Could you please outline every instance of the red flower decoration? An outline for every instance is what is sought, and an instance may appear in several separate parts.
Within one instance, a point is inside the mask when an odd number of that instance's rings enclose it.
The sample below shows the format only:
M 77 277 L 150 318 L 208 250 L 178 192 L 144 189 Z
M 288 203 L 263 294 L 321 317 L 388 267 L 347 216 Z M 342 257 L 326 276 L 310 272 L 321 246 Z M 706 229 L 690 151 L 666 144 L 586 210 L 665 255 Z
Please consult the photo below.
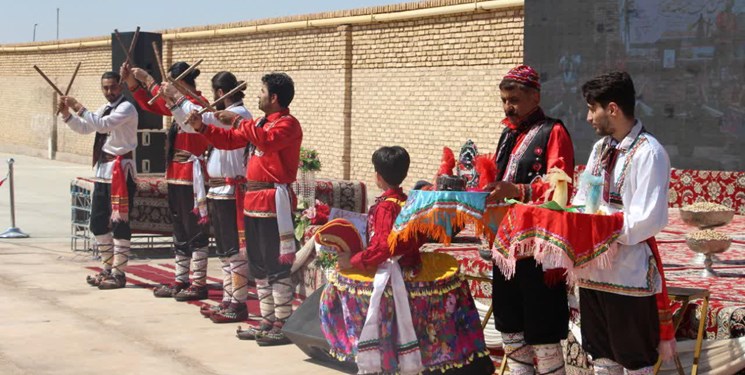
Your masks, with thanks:
M 534 162 L 533 169 L 536 173 L 537 172 L 541 169 L 542 165 L 540 163 L 536 162 L 535 164 Z
M 537 156 L 541 156 L 542 155 L 544 150 L 540 147 L 536 147 L 534 150 L 534 154 Z

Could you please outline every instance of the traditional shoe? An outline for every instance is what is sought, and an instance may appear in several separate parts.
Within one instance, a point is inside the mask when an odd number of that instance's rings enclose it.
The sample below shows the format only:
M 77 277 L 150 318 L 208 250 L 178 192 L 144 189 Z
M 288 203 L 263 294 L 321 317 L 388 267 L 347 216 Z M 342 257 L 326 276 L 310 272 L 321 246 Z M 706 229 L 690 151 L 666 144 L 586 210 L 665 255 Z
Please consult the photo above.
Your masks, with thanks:
M 99 290 L 104 290 L 124 288 L 126 285 L 126 276 L 123 274 L 119 275 L 112 275 L 104 279 L 98 286 Z
M 257 344 L 260 346 L 271 346 L 286 345 L 291 343 L 291 340 L 284 335 L 280 328 L 275 327 L 270 331 L 265 333 L 259 337 L 256 338 Z
M 263 323 L 263 322 L 257 327 L 253 326 L 249 326 L 246 330 L 242 330 L 240 326 L 238 328 L 236 332 L 236 337 L 242 340 L 255 340 L 271 330 L 272 327 L 271 324 Z
M 216 312 L 211 315 L 210 318 L 214 323 L 229 323 L 240 322 L 244 321 L 248 319 L 248 312 L 245 303 L 240 303 L 238 304 L 232 304 L 227 308 Z
M 174 299 L 178 301 L 185 301 L 202 300 L 208 298 L 208 290 L 206 286 L 198 286 L 192 285 L 187 288 L 181 290 L 174 294 Z
M 105 270 L 101 270 L 98 274 L 94 275 L 89 275 L 86 277 L 86 281 L 89 285 L 97 287 L 106 278 L 111 276 L 111 271 Z
M 189 283 L 174 283 L 172 284 L 162 284 L 158 287 L 153 290 L 154 296 L 160 298 L 172 298 L 175 294 L 184 289 L 189 287 Z
M 200 313 L 206 318 L 210 318 L 211 315 L 217 312 L 222 310 L 227 309 L 230 304 L 230 302 L 226 302 L 224 301 L 217 305 L 204 305 L 200 307 Z

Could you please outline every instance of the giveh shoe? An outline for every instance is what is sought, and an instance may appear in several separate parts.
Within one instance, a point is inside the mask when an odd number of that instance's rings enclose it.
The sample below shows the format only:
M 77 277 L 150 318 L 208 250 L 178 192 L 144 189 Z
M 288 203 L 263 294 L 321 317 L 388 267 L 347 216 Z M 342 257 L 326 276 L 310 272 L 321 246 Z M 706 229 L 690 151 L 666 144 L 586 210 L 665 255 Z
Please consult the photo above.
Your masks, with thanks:
M 211 315 L 210 318 L 214 323 L 229 323 L 240 322 L 244 321 L 248 319 L 248 313 L 247 308 L 245 303 L 240 303 L 236 304 L 232 304 L 227 308 L 216 312 Z
M 102 280 L 98 286 L 99 289 L 101 290 L 118 289 L 126 287 L 126 277 L 123 273 L 118 275 L 112 275 Z
M 178 301 L 190 301 L 208 299 L 208 290 L 206 286 L 198 286 L 192 285 L 187 288 L 181 290 L 174 294 L 174 299 Z
M 210 318 L 212 314 L 213 314 L 221 310 L 227 309 L 230 304 L 230 302 L 228 302 L 224 301 L 217 305 L 204 305 L 200 307 L 200 312 L 204 318 Z
M 286 337 L 279 327 L 274 327 L 273 329 L 265 333 L 256 339 L 258 346 L 271 346 L 286 345 L 291 343 L 290 339 Z
M 240 326 L 238 328 L 236 332 L 236 336 L 241 340 L 255 340 L 271 330 L 272 325 L 268 323 L 263 322 L 257 327 L 253 326 L 249 326 L 246 330 L 242 330 Z
M 89 285 L 93 286 L 98 287 L 102 281 L 106 278 L 111 276 L 111 271 L 107 270 L 103 270 L 98 273 L 99 274 L 94 275 L 90 275 L 86 276 L 86 281 Z
M 162 284 L 158 287 L 153 290 L 154 296 L 160 298 L 172 298 L 178 292 L 184 289 L 189 287 L 189 283 L 174 283 L 172 284 Z

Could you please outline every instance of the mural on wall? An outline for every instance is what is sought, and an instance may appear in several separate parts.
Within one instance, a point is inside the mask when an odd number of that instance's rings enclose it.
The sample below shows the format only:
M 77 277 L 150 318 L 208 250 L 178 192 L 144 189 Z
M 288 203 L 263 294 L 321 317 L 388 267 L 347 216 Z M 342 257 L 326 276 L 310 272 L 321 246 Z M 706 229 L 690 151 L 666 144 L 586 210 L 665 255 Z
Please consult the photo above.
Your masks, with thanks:
M 724 170 L 745 170 L 745 0 L 672 0 L 650 1 L 628 0 L 564 0 L 559 8 L 552 0 L 532 0 L 525 4 L 525 61 L 538 69 L 542 76 L 542 104 L 548 115 L 562 119 L 569 129 L 574 140 L 579 164 L 586 161 L 592 144 L 597 138 L 586 121 L 586 105 L 581 93 L 581 83 L 597 74 L 614 69 L 627 70 L 633 77 L 637 93 L 636 117 L 667 147 L 674 168 Z

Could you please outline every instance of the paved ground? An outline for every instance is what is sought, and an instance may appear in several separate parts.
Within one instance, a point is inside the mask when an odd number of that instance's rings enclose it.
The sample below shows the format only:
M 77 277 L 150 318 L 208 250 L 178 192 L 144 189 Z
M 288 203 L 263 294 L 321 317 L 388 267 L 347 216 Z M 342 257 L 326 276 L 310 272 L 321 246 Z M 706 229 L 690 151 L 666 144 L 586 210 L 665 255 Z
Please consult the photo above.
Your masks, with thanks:
M 216 325 L 200 316 L 195 306 L 164 299 L 154 299 L 150 291 L 133 287 L 122 290 L 100 291 L 85 284 L 86 266 L 98 265 L 89 256 L 73 254 L 70 250 L 70 207 L 69 182 L 73 177 L 91 175 L 91 169 L 85 166 L 16 155 L 16 225 L 32 237 L 28 239 L 0 239 L 0 374 L 204 374 L 336 374 L 340 372 L 312 362 L 295 346 L 260 348 L 253 342 L 239 341 L 233 335 L 237 324 Z M 8 183 L 0 187 L 0 232 L 10 226 Z M 7 171 L 6 161 L 11 155 L 0 153 L 0 177 Z M 210 275 L 218 276 L 217 261 L 210 260 Z

